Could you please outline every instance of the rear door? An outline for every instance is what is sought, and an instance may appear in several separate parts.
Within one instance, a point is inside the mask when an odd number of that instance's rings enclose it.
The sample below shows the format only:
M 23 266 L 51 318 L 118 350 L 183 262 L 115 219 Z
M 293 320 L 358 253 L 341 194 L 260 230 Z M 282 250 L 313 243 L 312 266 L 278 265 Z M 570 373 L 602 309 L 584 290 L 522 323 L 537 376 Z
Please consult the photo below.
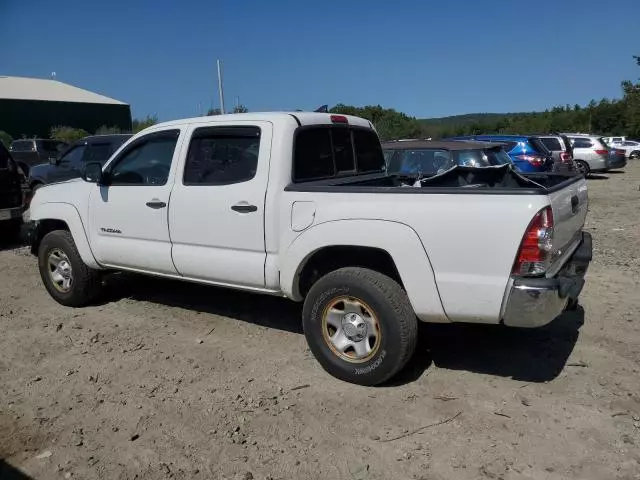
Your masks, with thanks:
M 185 277 L 221 284 L 260 288 L 265 288 L 265 263 L 266 257 L 264 219 L 273 126 L 269 121 L 248 122 L 240 121 L 215 127 L 210 124 L 192 125 L 187 135 L 189 140 L 186 158 L 178 173 L 169 206 L 169 224 L 172 243 L 172 255 L 177 271 Z

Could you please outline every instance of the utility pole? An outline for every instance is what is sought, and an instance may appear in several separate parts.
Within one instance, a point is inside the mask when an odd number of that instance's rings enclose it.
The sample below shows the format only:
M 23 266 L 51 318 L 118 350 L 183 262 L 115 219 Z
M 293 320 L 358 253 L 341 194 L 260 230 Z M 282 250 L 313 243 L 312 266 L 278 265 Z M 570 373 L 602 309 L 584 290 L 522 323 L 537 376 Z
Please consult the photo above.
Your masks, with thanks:
M 221 68 L 221 63 L 219 59 L 217 61 L 217 62 L 218 85 L 220 102 L 220 112 L 221 114 L 225 114 L 223 87 Z

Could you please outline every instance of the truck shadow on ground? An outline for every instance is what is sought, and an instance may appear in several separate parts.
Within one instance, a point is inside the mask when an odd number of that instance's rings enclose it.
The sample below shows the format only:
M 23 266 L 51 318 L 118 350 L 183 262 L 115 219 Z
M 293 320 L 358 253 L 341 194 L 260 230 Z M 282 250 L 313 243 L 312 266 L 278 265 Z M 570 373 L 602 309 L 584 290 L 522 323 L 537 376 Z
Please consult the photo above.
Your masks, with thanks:
M 404 372 L 392 382 L 408 383 L 418 378 L 433 364 L 440 368 L 473 372 L 511 378 L 515 380 L 530 382 L 545 382 L 554 379 L 562 372 L 579 336 L 579 330 L 584 322 L 584 309 L 580 307 L 574 311 L 567 311 L 545 327 L 533 329 L 520 329 L 494 325 L 456 324 L 419 324 L 419 341 L 416 353 Z
M 552 380 L 561 373 L 577 341 L 580 328 L 584 322 L 584 311 L 581 306 L 575 311 L 565 312 L 547 326 L 535 329 L 519 329 L 493 325 L 457 324 L 419 324 L 419 340 L 415 355 L 404 370 L 385 386 L 396 386 L 413 382 L 421 378 L 432 364 L 444 369 L 461 370 L 512 378 L 519 381 L 542 382 Z M 301 315 L 302 305 L 283 298 L 254 294 L 227 289 L 127 274 L 118 273 L 108 276 L 105 281 L 105 294 L 101 303 L 108 303 L 126 298 L 227 317 L 261 326 L 302 334 Z
M 5 480 L 29 480 L 32 478 L 13 467 L 0 457 L 0 479 Z
M 302 305 L 283 298 L 197 284 L 122 273 L 115 273 L 105 277 L 105 291 L 101 303 L 107 303 L 125 298 L 143 301 L 205 313 L 227 317 L 261 326 L 302 334 L 301 315 Z

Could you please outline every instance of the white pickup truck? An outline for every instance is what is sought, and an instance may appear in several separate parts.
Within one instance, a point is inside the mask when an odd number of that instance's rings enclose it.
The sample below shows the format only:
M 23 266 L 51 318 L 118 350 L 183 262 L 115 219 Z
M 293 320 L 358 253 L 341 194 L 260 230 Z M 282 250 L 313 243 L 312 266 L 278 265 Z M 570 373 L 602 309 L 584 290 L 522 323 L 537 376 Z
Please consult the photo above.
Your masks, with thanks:
M 304 303 L 302 323 L 310 349 L 328 372 L 342 380 L 372 386 L 388 380 L 406 364 L 416 347 L 417 322 L 470 322 L 534 328 L 548 323 L 577 301 L 591 257 L 591 237 L 582 231 L 588 205 L 585 177 L 544 174 L 521 176 L 508 166 L 477 169 L 457 167 L 431 178 L 409 180 L 387 174 L 378 136 L 369 121 L 350 116 L 298 112 L 226 115 L 182 120 L 155 125 L 133 136 L 104 164 L 87 164 L 83 178 L 39 188 L 31 204 L 28 237 L 47 291 L 60 304 L 77 308 L 92 303 L 100 291 L 102 271 L 121 270 L 281 296 Z

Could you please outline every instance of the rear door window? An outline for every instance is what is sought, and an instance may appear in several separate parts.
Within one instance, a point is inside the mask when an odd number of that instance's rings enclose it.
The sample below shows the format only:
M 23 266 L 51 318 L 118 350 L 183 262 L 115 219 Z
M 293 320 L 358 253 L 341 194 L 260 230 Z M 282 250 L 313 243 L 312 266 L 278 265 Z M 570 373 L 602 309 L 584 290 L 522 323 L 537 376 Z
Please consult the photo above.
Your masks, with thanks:
M 258 126 L 226 126 L 224 127 L 205 127 L 196 129 L 192 136 L 185 166 L 183 184 L 188 185 L 230 185 L 249 181 L 255 177 L 257 171 L 261 131 Z

